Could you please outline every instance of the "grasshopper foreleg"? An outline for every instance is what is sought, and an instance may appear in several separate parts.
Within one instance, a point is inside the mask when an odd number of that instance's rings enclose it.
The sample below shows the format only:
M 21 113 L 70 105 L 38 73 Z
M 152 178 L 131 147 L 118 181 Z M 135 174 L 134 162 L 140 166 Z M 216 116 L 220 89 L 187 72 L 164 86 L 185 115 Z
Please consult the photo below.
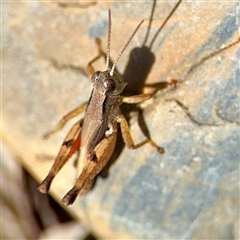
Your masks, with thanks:
M 96 38 L 95 41 L 97 45 L 98 51 L 98 55 L 88 63 L 87 67 L 87 71 L 90 76 L 92 76 L 95 72 L 95 70 L 93 66 L 91 65 L 100 58 L 102 57 L 106 57 L 106 55 L 103 50 L 101 44 L 101 40 L 98 38 Z

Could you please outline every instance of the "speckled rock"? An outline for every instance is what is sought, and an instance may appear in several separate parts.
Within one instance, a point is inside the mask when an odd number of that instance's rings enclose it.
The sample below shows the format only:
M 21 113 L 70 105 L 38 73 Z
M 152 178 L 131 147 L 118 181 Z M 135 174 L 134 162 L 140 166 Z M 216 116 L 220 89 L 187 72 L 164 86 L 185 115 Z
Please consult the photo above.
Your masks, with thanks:
M 107 43 L 107 12 L 110 7 L 112 11 L 112 38 L 111 59 L 115 59 L 138 23 L 144 18 L 145 22 L 120 60 L 118 66 L 119 71 L 128 83 L 127 93 L 153 92 L 163 81 L 179 80 L 175 88 L 168 88 L 158 92 L 154 98 L 142 104 L 141 114 L 135 111 L 130 118 L 131 131 L 135 142 L 140 142 L 149 134 L 154 142 L 165 148 L 165 154 L 161 155 L 151 146 L 147 144 L 136 150 L 125 149 L 120 139 L 106 178 L 99 177 L 93 191 L 85 197 L 79 199 L 68 209 L 76 218 L 80 219 L 102 238 L 177 239 L 239 239 L 239 111 L 240 107 L 239 88 L 239 19 L 236 2 L 192 1 L 182 2 L 160 32 L 153 38 L 177 3 L 171 2 L 157 2 L 154 11 L 152 23 L 148 25 L 152 8 L 152 2 L 114 2 L 68 3 L 36 2 L 2 3 L 3 14 L 2 57 L 2 80 L 3 139 L 21 160 L 28 171 L 39 181 L 45 177 L 66 133 L 75 119 L 60 132 L 51 137 L 47 142 L 40 139 L 43 133 L 53 128 L 61 117 L 88 99 L 91 89 L 91 85 L 85 70 L 87 64 L 98 52 L 93 38 L 100 37 L 105 51 Z M 58 202 L 72 186 L 76 177 L 72 159 L 62 170 L 54 181 L 50 191 Z M 94 65 L 96 69 L 104 69 L 104 61 L 100 60 Z

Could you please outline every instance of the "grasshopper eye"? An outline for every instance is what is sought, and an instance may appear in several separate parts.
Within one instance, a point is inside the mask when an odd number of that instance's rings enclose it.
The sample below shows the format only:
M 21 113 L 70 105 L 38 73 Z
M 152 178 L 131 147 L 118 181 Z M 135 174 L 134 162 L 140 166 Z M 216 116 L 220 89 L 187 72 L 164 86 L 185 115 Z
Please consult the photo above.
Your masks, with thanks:
M 102 71 L 96 71 L 92 76 L 92 80 L 91 78 L 92 82 L 94 82 L 98 81 L 99 76 L 101 72 Z
M 103 84 L 105 89 L 108 91 L 106 92 L 111 92 L 115 90 L 116 86 L 115 80 L 114 82 L 112 79 L 106 79 Z

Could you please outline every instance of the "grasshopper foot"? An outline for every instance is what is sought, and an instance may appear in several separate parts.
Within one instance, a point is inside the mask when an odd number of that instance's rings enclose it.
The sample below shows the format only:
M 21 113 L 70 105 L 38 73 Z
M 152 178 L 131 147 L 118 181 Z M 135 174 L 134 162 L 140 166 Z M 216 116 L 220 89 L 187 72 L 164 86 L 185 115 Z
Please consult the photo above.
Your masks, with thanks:
M 53 177 L 51 177 L 47 176 L 39 186 L 37 189 L 38 191 L 44 194 L 48 194 L 47 193 L 50 187 Z
M 73 187 L 63 198 L 61 201 L 64 206 L 67 206 L 72 204 L 76 199 L 81 189 L 77 188 L 78 187 Z

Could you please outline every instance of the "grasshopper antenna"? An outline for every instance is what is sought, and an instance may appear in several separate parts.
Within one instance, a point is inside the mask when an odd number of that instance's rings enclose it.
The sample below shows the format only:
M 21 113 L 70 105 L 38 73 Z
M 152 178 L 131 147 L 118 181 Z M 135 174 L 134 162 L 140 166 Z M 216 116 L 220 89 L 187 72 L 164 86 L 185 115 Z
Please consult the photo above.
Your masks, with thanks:
M 116 66 L 120 58 L 127 47 L 134 36 L 144 21 L 143 19 L 138 25 L 127 42 L 121 51 L 115 62 L 112 67 L 111 71 L 110 72 L 110 76 L 113 76 L 113 73 Z M 110 50 L 109 51 L 110 53 Z
M 106 64 L 105 71 L 108 70 L 109 66 L 110 56 L 110 52 L 111 36 L 111 11 L 109 8 L 108 15 L 108 42 L 107 51 L 107 55 Z

